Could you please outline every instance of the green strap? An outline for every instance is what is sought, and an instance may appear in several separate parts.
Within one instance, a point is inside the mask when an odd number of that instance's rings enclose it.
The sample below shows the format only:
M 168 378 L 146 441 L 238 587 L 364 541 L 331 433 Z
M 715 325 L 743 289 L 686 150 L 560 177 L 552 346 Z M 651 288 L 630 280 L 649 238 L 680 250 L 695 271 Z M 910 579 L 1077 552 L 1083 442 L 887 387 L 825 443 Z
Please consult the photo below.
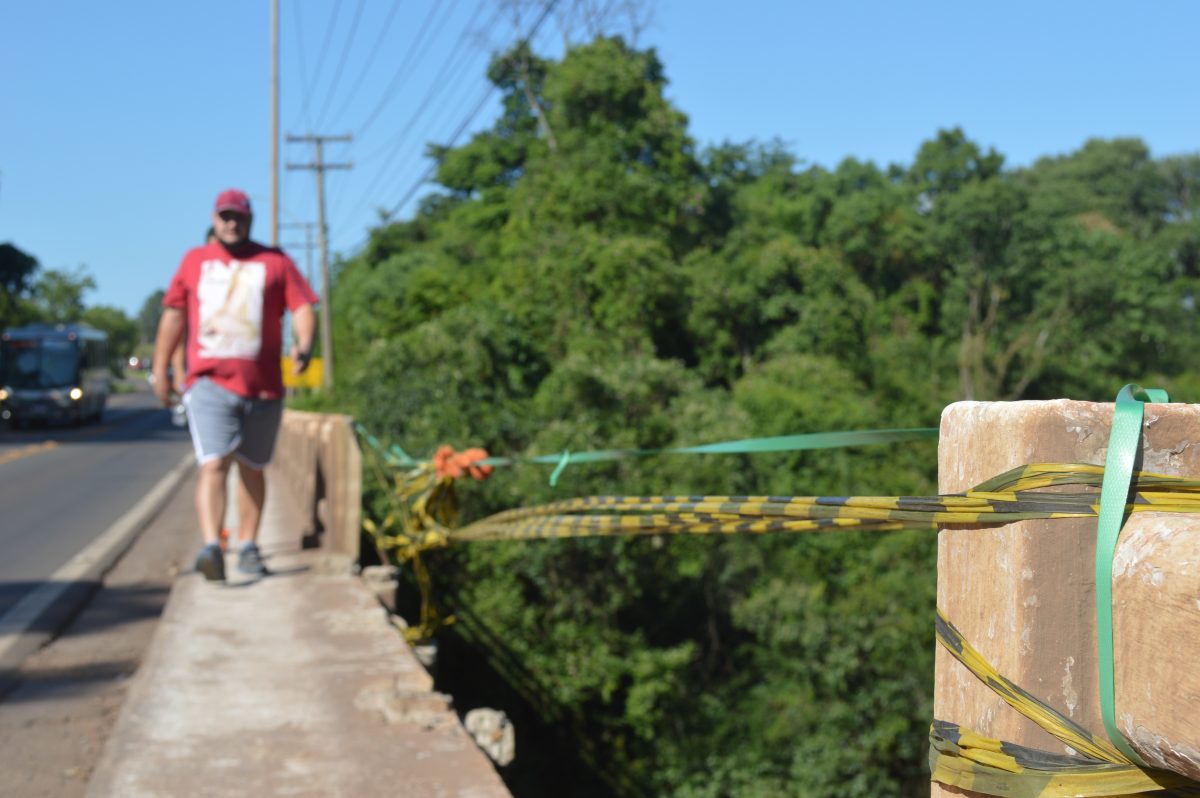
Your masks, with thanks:
M 848 431 L 801 434 L 743 440 L 664 450 L 664 453 L 746 453 L 809 450 L 879 444 L 921 439 L 934 439 L 938 437 L 938 428 L 921 428 L 917 429 L 893 429 Z
M 1125 515 L 1135 459 L 1140 450 L 1140 440 L 1145 402 L 1162 403 L 1169 401 L 1166 392 L 1160 389 L 1145 389 L 1135 384 L 1127 384 L 1117 395 L 1103 478 L 1098 522 L 1096 556 L 1096 602 L 1101 711 L 1104 724 L 1110 739 L 1133 763 L 1143 767 L 1147 766 L 1129 746 L 1115 723 L 1115 688 L 1113 642 L 1112 566 Z
M 800 434 L 729 441 L 688 447 L 656 449 L 612 449 L 577 452 L 565 451 L 559 454 L 522 457 L 490 456 L 479 461 L 478 465 L 498 467 L 511 466 L 519 462 L 550 464 L 555 466 L 550 478 L 550 486 L 554 488 L 568 465 L 619 460 L 625 458 L 675 454 L 725 454 L 798 451 L 894 443 L 906 441 L 936 439 L 939 434 L 938 428 L 926 428 L 866 430 Z M 387 451 L 359 422 L 354 423 L 359 434 L 393 466 L 412 468 L 419 463 L 398 446 L 393 445 Z
M 559 477 L 571 461 L 572 455 L 569 450 L 564 450 L 556 467 L 549 478 L 549 484 L 551 488 L 556 487 Z
M 656 449 L 617 449 L 597 450 L 525 457 L 491 456 L 480 461 L 479 465 L 510 466 L 518 462 L 553 464 L 556 468 L 552 476 L 556 482 L 568 464 L 588 463 L 618 460 L 633 457 L 679 454 L 724 454 L 797 451 L 881 444 L 917 440 L 937 439 L 939 432 L 938 428 L 915 428 L 829 432 L 789 435 L 765 438 L 745 439 L 687 447 Z

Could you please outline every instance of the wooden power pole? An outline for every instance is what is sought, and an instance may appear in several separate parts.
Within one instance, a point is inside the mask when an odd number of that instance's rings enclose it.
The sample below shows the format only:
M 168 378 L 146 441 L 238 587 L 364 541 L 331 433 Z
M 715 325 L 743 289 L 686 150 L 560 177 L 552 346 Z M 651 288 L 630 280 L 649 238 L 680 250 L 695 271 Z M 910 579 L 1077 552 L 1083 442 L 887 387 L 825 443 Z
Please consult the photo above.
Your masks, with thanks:
M 305 240 L 303 244 L 297 243 L 283 243 L 279 245 L 284 248 L 295 247 L 303 247 L 305 251 L 305 276 L 310 285 L 313 283 L 312 260 L 312 252 L 314 244 L 312 234 L 316 224 L 312 222 L 298 222 L 296 223 L 287 223 L 281 224 L 281 229 L 303 229 Z
M 323 144 L 330 141 L 347 142 L 353 138 L 350 134 L 336 136 L 308 134 L 301 136 L 288 135 L 288 143 L 301 142 L 310 142 L 314 144 L 314 160 L 307 164 L 287 164 L 288 169 L 307 169 L 315 172 L 316 178 L 318 213 L 318 238 L 319 258 L 322 280 L 322 293 L 320 306 L 322 355 L 323 359 L 323 388 L 332 389 L 334 363 L 331 330 L 330 291 L 330 280 L 328 262 L 328 232 L 325 214 L 324 172 L 328 169 L 352 169 L 353 163 L 326 163 L 323 158 Z

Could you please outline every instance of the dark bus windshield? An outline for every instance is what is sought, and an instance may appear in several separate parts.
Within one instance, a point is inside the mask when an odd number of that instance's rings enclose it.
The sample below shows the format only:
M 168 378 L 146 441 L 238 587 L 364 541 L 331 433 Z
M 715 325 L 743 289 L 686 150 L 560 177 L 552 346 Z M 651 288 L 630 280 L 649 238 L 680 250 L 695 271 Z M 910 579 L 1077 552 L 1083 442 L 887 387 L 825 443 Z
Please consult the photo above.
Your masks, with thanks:
M 79 378 L 79 352 L 75 341 L 48 338 L 27 340 L 12 340 L 4 342 L 3 362 L 7 365 L 4 383 L 8 387 L 22 389 L 40 389 L 57 388 L 75 385 Z

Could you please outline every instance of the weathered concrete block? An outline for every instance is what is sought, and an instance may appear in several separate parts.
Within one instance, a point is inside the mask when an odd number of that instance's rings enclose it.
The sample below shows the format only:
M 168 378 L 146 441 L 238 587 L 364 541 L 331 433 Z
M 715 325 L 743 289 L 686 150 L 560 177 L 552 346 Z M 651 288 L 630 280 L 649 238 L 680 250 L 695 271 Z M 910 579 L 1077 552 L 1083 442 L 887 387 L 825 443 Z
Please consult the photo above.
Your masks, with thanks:
M 463 725 L 479 747 L 499 766 L 506 766 L 515 759 L 515 728 L 503 711 L 486 708 L 475 708 L 466 713 L 463 720 Z
M 939 532 L 938 604 L 965 637 L 1006 676 L 1094 733 L 1104 735 L 1099 706 L 1095 616 L 1095 519 L 1016 522 L 999 528 L 953 528 Z M 1139 514 L 1127 521 L 1118 549 L 1113 578 L 1117 721 L 1145 761 L 1200 779 L 1200 670 L 1190 666 L 1200 657 L 1200 642 L 1191 630 L 1200 616 L 1200 576 L 1193 530 L 1200 530 L 1200 518 L 1191 515 Z M 960 492 L 1013 467 L 1036 462 L 1104 463 L 1113 413 L 1113 404 L 1060 401 L 997 403 L 961 402 L 943 412 L 939 448 L 939 491 Z M 1066 746 L 1019 715 L 941 649 L 935 664 L 935 716 L 1001 739 L 1056 752 L 1066 752 Z M 1140 469 L 1159 473 L 1200 476 L 1200 406 L 1146 405 Z M 934 784 L 933 796 L 962 795 Z
M 278 484 L 284 485 L 306 519 L 305 528 L 296 530 L 307 548 L 318 545 L 325 551 L 358 559 L 361 526 L 362 459 L 350 416 L 285 410 L 278 437 L 275 454 L 270 468 Z

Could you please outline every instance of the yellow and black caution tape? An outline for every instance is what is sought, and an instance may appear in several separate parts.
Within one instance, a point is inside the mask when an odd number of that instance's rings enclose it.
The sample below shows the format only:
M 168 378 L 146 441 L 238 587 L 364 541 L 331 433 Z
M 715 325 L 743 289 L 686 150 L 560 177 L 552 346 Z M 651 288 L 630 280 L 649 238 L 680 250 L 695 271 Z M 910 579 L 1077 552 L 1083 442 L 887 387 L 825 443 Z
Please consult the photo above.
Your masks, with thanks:
M 1200 796 L 1200 786 L 1180 775 L 1163 771 L 1144 770 L 1134 765 L 1100 762 L 1083 757 L 1051 753 L 985 737 L 962 727 L 936 720 L 930 731 L 930 759 L 931 779 L 943 785 L 1002 798 L 1064 798 L 1089 796 L 1113 798 L 1141 795 L 1168 796 Z
M 938 642 L 973 674 L 1018 712 L 1081 754 L 1097 761 L 1129 764 L 1129 760 L 1109 741 L 1094 735 L 1004 677 L 975 649 L 963 637 L 939 609 L 936 616 L 935 629 Z
M 389 479 L 382 458 L 369 455 L 366 459 L 381 484 L 393 488 L 385 492 L 391 511 L 378 523 L 364 518 L 363 527 L 373 538 L 382 559 L 410 564 L 421 596 L 419 623 L 405 630 L 405 636 L 410 643 L 429 639 L 438 628 L 454 623 L 454 616 L 440 616 L 432 599 L 432 580 L 420 554 L 447 545 L 449 529 L 457 522 L 458 509 L 452 480 L 439 477 L 431 462 L 420 463 L 413 467 L 398 471 Z
M 505 511 L 459 528 L 453 478 L 440 475 L 430 460 L 395 471 L 390 479 L 385 471 L 390 467 L 380 456 L 367 456 L 381 483 L 392 488 L 386 493 L 392 509 L 380 523 L 364 522 L 380 550 L 403 563 L 412 562 L 423 596 L 422 623 L 410 631 L 414 639 L 429 635 L 438 624 L 450 621 L 438 618 L 429 600 L 428 573 L 420 562 L 421 552 L 466 542 L 586 537 L 679 534 L 761 534 L 853 531 L 936 530 L 941 525 L 993 525 L 1033 519 L 1097 517 L 1103 468 L 1092 464 L 1034 464 L 1012 469 L 964 493 L 929 496 L 858 497 L 835 496 L 592 496 Z M 1136 472 L 1128 512 L 1200 512 L 1200 481 L 1146 472 Z M 1038 489 L 1076 485 L 1085 489 L 1072 493 L 1045 493 Z
M 935 530 L 941 525 L 1003 524 L 1021 520 L 1096 517 L 1099 507 L 1099 493 L 1094 490 L 1071 493 L 1039 493 L 1038 488 L 1067 485 L 1100 486 L 1104 468 L 1088 464 L 1034 464 L 1013 469 L 965 493 L 918 497 L 907 496 L 877 497 L 666 496 L 595 496 L 506 511 L 449 532 L 451 542 L 624 535 L 693 534 L 752 534 L 853 530 L 888 531 L 903 529 Z M 1138 471 L 1129 512 L 1200 512 L 1200 481 Z
M 930 732 L 930 761 L 931 779 L 945 785 L 1004 798 L 1065 798 L 1069 796 L 1127 796 L 1149 794 L 1164 796 L 1200 796 L 1200 784 L 1173 772 L 1137 767 L 1108 740 L 1098 737 L 998 673 L 992 664 L 970 645 L 939 609 L 936 624 L 937 641 L 970 671 L 1014 709 L 1078 753 L 1056 754 L 986 737 L 967 728 L 935 719 Z

